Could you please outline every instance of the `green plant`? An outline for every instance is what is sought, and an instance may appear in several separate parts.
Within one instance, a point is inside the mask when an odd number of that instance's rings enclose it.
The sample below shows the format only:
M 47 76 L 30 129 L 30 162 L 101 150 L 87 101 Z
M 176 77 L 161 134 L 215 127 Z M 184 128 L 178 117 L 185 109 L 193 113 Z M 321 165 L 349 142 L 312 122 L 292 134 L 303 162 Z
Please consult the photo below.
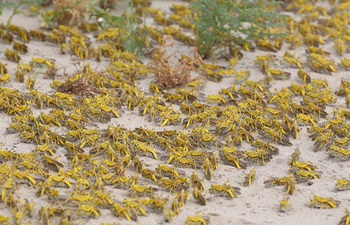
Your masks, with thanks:
M 147 39 L 148 33 L 146 29 L 141 29 L 137 23 L 135 16 L 135 8 L 134 8 L 131 0 L 128 0 L 127 3 L 128 5 L 125 12 L 125 18 L 123 25 L 124 30 L 125 28 L 125 32 L 121 32 L 121 35 L 122 43 L 124 43 L 125 50 L 132 53 L 141 55 L 142 54 L 143 54 L 147 45 Z
M 2 15 L 4 9 L 8 9 L 13 8 L 15 7 L 15 3 L 11 1 L 1 1 L 0 4 L 0 15 Z
M 144 53 L 147 46 L 148 41 L 148 33 L 146 29 L 142 29 L 137 22 L 138 18 L 135 15 L 135 8 L 134 8 L 131 0 L 127 0 L 127 6 L 122 15 L 112 15 L 112 12 L 108 9 L 104 9 L 97 7 L 91 8 L 90 19 L 95 19 L 98 23 L 100 27 L 104 30 L 111 28 L 119 28 L 120 37 L 119 35 L 121 45 L 122 45 L 125 51 L 140 55 Z
M 44 19 L 44 23 L 41 24 L 42 29 L 43 28 L 50 29 L 56 25 L 57 21 L 58 13 L 56 11 L 52 11 L 46 10 L 41 13 L 41 17 Z
M 269 1 L 263 0 L 236 1 L 230 0 L 197 0 L 191 3 L 191 6 L 194 13 L 194 19 L 195 31 L 198 37 L 197 40 L 197 44 L 199 47 L 199 52 L 202 56 L 207 57 L 212 56 L 218 50 L 223 50 L 227 47 L 238 44 L 249 43 L 258 38 L 264 38 L 279 37 L 283 35 L 283 33 L 274 32 L 273 29 L 277 28 L 281 28 L 284 26 L 284 22 L 287 16 L 268 10 L 270 8 L 275 9 L 279 3 L 273 0 Z
M 107 30 L 105 29 L 111 28 L 120 27 L 122 22 L 122 17 L 120 16 L 115 15 L 111 15 L 111 11 L 110 13 L 109 9 L 104 9 L 97 7 L 93 4 L 91 4 L 90 9 L 90 14 L 89 18 L 90 20 L 92 19 L 96 21 L 99 25 L 102 30 Z
M 12 12 L 6 23 L 5 27 L 5 29 L 7 33 L 10 26 L 13 17 L 18 14 L 23 13 L 20 9 L 21 6 L 26 5 L 34 5 L 38 7 L 40 7 L 41 4 L 43 0 L 25 0 L 15 1 L 11 1 L 7 0 L 9 1 L 1 1 L 0 4 L 0 15 L 2 15 L 3 11 L 3 9 L 12 9 Z

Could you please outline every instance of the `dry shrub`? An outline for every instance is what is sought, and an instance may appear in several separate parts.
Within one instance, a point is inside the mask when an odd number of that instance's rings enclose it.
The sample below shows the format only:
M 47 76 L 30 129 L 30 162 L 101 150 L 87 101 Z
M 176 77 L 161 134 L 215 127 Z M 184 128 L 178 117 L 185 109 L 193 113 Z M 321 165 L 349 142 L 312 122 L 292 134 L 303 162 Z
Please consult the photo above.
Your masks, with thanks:
M 84 13 L 88 12 L 89 6 L 91 4 L 92 0 L 53 0 L 53 3 L 54 9 L 57 14 L 57 20 L 58 24 L 63 25 L 74 25 L 72 26 L 79 24 L 84 18 Z
M 116 4 L 117 4 L 118 0 L 100 0 L 99 2 L 99 6 L 103 9 L 114 9 Z
M 73 95 L 81 96 L 85 97 L 92 96 L 97 93 L 98 93 L 98 91 L 95 87 L 95 85 L 90 82 L 86 76 L 84 76 L 74 80 L 68 79 L 67 81 L 60 86 L 59 87 L 57 91 L 59 92 L 66 93 L 75 94 Z
M 150 65 L 152 66 L 156 77 L 156 81 L 162 88 L 166 89 L 170 89 L 176 87 L 182 86 L 186 84 L 191 81 L 191 77 L 190 73 L 196 70 L 199 65 L 203 63 L 201 58 L 200 58 L 199 54 L 194 51 L 194 57 L 185 56 L 171 67 L 170 63 L 170 59 L 174 56 L 172 55 L 166 56 L 166 47 L 172 47 L 174 43 L 172 36 L 163 36 L 163 44 L 158 48 L 158 52 L 154 56 L 153 60 Z

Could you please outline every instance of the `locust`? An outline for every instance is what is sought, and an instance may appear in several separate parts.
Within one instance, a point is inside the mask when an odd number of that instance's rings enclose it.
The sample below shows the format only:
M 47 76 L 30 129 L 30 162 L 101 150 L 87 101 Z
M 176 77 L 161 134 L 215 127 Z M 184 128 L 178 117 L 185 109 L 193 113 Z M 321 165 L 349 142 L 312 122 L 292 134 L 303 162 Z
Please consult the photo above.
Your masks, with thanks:
M 0 39 L 6 43 L 8 44 L 12 43 L 12 42 L 14 38 L 14 36 L 8 32 L 7 32 L 4 30 L 0 29 Z
M 171 167 L 169 167 L 165 165 L 159 165 L 155 170 L 157 173 L 163 176 L 166 176 L 170 178 L 175 178 L 180 177 L 180 175 L 176 169 Z
M 330 53 L 325 51 L 320 48 L 319 48 L 312 46 L 308 46 L 308 49 L 305 51 L 308 53 L 312 53 L 322 55 L 330 55 Z
M 124 199 L 123 203 L 124 203 L 131 212 L 137 216 L 142 215 L 142 216 L 146 216 L 146 210 L 143 205 L 134 200 L 128 199 Z
M 291 73 L 277 69 L 266 67 L 263 72 L 264 74 L 268 76 L 272 76 L 274 79 L 279 80 L 289 80 L 291 76 Z
M 162 177 L 158 183 L 161 186 L 171 191 L 175 191 L 186 190 L 188 189 L 190 184 L 188 178 L 176 178 L 170 179 L 163 177 Z
M 301 69 L 301 64 L 298 59 L 294 57 L 286 51 L 285 55 L 283 57 L 283 61 L 292 66 Z
M 294 164 L 292 163 L 295 163 L 299 161 L 300 155 L 301 153 L 299 148 L 296 148 L 294 152 L 292 154 L 289 159 L 289 164 L 292 165 Z
M 8 83 L 11 79 L 11 78 L 10 74 L 6 73 L 7 74 L 0 75 L 0 83 L 3 84 Z
M 252 183 L 255 178 L 255 176 L 256 172 L 254 168 L 252 168 L 250 172 L 244 176 L 244 179 L 243 186 L 251 186 Z
M 311 78 L 310 75 L 303 70 L 301 69 L 299 69 L 297 75 L 298 73 L 298 77 L 305 83 L 309 83 L 311 82 Z
M 350 223 L 350 211 L 348 210 L 346 210 L 346 212 L 345 216 L 343 216 L 338 224 L 339 225 L 349 225 Z
M 7 68 L 6 67 L 7 64 L 2 64 L 4 63 L 0 62 L 0 74 L 3 75 L 7 74 L 8 72 Z
M 209 190 L 209 192 L 212 194 L 219 196 L 227 197 L 229 199 L 233 199 L 237 197 L 240 193 L 240 189 L 227 184 L 220 185 L 216 185 L 212 184 Z
M 153 181 L 157 183 L 157 178 L 159 175 L 155 173 L 155 172 L 151 170 L 146 168 L 142 168 L 140 172 L 142 176 Z
M 99 209 L 89 205 L 80 205 L 77 210 L 76 212 L 78 216 L 79 215 L 86 216 L 94 218 L 101 216 L 99 215 L 101 214 Z
M 32 37 L 40 41 L 45 41 L 47 39 L 47 35 L 41 31 L 37 30 L 30 30 L 29 33 L 31 36 Z
M 205 216 L 190 216 L 186 218 L 185 225 L 205 225 L 209 224 L 209 217 Z
M 344 40 L 340 38 L 337 38 L 334 43 L 334 48 L 337 53 L 337 54 L 342 56 L 345 52 L 346 46 Z
M 6 225 L 10 225 L 11 223 L 10 222 L 10 218 L 5 216 L 0 216 L 0 223 Z
M 238 168 L 239 169 L 245 169 L 247 166 L 247 164 L 241 160 L 240 161 L 239 157 L 232 155 L 228 153 L 223 153 L 222 152 L 221 157 L 225 164 L 233 166 Z
M 254 151 L 247 151 L 246 154 L 246 160 L 248 161 L 257 163 L 259 165 L 265 165 L 266 163 L 267 162 L 271 160 L 272 156 L 271 154 L 270 154 L 265 150 L 258 149 Z
M 271 179 L 264 182 L 266 188 L 268 188 L 276 186 L 286 186 L 286 194 L 292 195 L 295 194 L 297 189 L 296 184 L 296 180 L 293 174 L 288 175 L 290 176 L 286 176 L 281 178 L 277 178 L 275 177 Z
M 116 203 L 114 203 L 111 207 L 111 211 L 113 212 L 115 216 L 119 217 L 123 217 L 128 220 L 130 221 L 135 220 L 137 219 L 136 215 L 132 215 L 132 214 L 128 208 L 120 204 Z
M 335 200 L 332 198 L 326 198 L 319 196 L 314 196 L 313 199 L 311 199 L 308 206 L 310 207 L 317 208 L 327 209 L 332 208 L 336 208 L 340 205 L 340 201 Z
M 272 41 L 271 41 L 263 39 L 258 39 L 256 42 L 256 47 L 261 50 L 266 51 L 276 52 L 281 49 L 280 48 L 279 44 L 275 42 L 274 44 Z
M 290 198 L 289 197 L 285 197 L 281 200 L 280 205 L 280 212 L 285 212 L 291 207 L 290 200 L 289 202 Z
M 5 53 L 4 54 L 7 59 L 13 62 L 14 62 L 18 63 L 21 59 L 21 58 L 18 54 L 17 52 L 14 52 L 9 49 L 6 49 Z
M 205 159 L 203 165 L 203 169 L 205 176 L 208 180 L 211 180 L 212 179 L 213 169 L 211 164 L 209 160 L 207 159 Z
M 181 207 L 183 207 L 186 203 L 189 196 L 189 192 L 185 191 L 186 190 L 182 190 L 179 192 L 175 192 L 175 196 L 174 197 L 178 200 L 180 208 Z
M 193 172 L 191 176 L 192 187 L 195 188 L 200 191 L 204 191 L 204 186 L 202 182 L 202 180 L 200 180 L 195 172 Z
M 194 187 L 193 191 L 192 195 L 193 193 L 193 196 L 200 205 L 206 205 L 206 200 L 203 195 L 201 191 L 196 188 L 198 187 Z
M 344 68 L 343 69 L 347 70 L 348 72 L 350 69 L 350 58 L 344 58 L 346 59 L 341 59 L 341 61 L 340 66 Z
M 14 50 L 19 52 L 22 53 L 27 53 L 28 51 L 28 47 L 24 44 L 20 44 L 22 43 L 16 42 L 14 40 L 13 44 L 13 48 Z
M 311 171 L 315 172 L 316 170 L 316 166 L 314 165 L 310 162 L 301 162 L 292 160 L 291 165 L 293 169 L 293 167 L 301 170 Z
M 258 56 L 257 57 L 255 61 L 254 60 L 254 64 L 260 65 L 259 66 L 259 70 L 263 72 L 270 62 L 272 62 L 276 60 L 277 58 L 276 56 L 271 54 L 266 54 L 268 55 Z
M 129 188 L 129 193 L 131 197 L 136 196 L 153 196 L 155 190 L 156 190 L 155 188 L 142 186 L 136 185 L 131 185 L 130 190 Z
M 137 149 L 138 150 L 144 154 L 149 155 L 147 154 L 151 154 L 153 157 L 153 158 L 157 160 L 158 158 L 157 154 L 156 153 L 152 148 L 147 145 L 147 143 L 135 140 L 133 140 L 133 142 Z
M 314 171 L 307 171 L 303 170 L 291 169 L 290 171 L 294 176 L 297 183 L 301 183 L 306 182 L 313 179 L 320 179 L 321 177 L 321 176 L 318 172 Z
M 337 191 L 341 191 L 350 190 L 350 180 L 349 180 L 342 179 L 338 180 L 335 186 L 335 190 Z

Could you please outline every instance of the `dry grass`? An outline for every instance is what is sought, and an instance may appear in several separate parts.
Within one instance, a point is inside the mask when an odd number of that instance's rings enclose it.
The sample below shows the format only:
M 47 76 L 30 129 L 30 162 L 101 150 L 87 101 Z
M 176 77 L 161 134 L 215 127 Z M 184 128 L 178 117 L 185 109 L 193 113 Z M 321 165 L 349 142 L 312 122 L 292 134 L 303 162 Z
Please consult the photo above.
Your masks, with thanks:
M 57 12 L 58 16 L 57 14 L 58 19 L 57 20 L 58 24 L 62 25 L 73 26 L 78 25 L 84 18 L 85 13 L 88 13 L 91 5 L 95 1 L 91 0 L 53 0 L 53 4 L 55 12 Z M 116 4 L 117 4 L 118 0 L 99 0 L 98 5 L 103 9 L 111 9 L 115 8 Z
M 174 45 L 172 36 L 163 36 L 163 44 L 158 48 L 158 52 L 154 56 L 153 60 L 150 65 L 152 66 L 156 77 L 156 81 L 161 87 L 165 89 L 169 89 L 185 85 L 192 80 L 191 77 L 191 72 L 196 71 L 199 65 L 202 64 L 202 60 L 196 51 L 194 51 L 194 57 L 185 56 L 180 60 L 174 64 L 170 62 L 173 57 L 173 55 L 166 56 L 166 48 Z M 170 63 L 173 65 L 171 67 Z
M 59 87 L 57 91 L 59 92 L 72 94 L 85 97 L 92 96 L 96 93 L 98 92 L 97 88 L 90 82 L 86 76 L 84 76 L 74 81 L 68 80 L 60 86 Z
M 62 25 L 66 25 L 73 26 L 79 24 L 84 18 L 84 14 L 88 12 L 90 4 L 91 4 L 92 0 L 83 0 L 85 1 L 79 0 L 53 0 L 53 4 L 55 12 L 57 12 L 58 19 L 57 20 L 58 24 Z
M 117 4 L 118 0 L 100 0 L 99 2 L 99 6 L 103 9 L 111 9 L 115 8 L 116 4 Z

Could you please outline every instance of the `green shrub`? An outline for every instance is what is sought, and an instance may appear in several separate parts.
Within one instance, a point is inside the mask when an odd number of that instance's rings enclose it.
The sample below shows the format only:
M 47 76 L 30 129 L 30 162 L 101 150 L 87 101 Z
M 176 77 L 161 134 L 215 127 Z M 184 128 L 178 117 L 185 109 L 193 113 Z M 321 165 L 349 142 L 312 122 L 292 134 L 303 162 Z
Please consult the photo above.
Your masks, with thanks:
M 135 12 L 135 8 L 134 8 L 131 0 L 126 0 L 127 5 L 124 11 L 123 15 L 114 15 L 108 10 L 97 7 L 91 9 L 90 19 L 96 20 L 102 29 L 105 30 L 111 28 L 118 28 L 120 31 L 120 43 L 123 47 L 125 51 L 140 55 L 144 54 L 145 51 L 148 46 L 148 40 L 147 42 L 148 33 L 146 29 L 141 29 L 141 27 L 138 23 L 137 19 Z M 101 22 L 98 21 L 102 18 Z
M 256 38 L 264 38 L 279 37 L 284 34 L 273 32 L 271 28 L 283 28 L 286 16 L 273 11 L 267 10 L 270 8 L 275 9 L 278 7 L 279 3 L 273 0 L 269 1 L 261 0 L 248 0 L 244 1 L 224 0 L 197 0 L 191 3 L 191 6 L 194 13 L 194 19 L 195 31 L 197 35 L 197 44 L 199 47 L 199 53 L 204 57 L 209 57 L 219 50 L 225 50 L 225 48 L 234 45 L 240 45 L 245 42 L 251 44 Z

